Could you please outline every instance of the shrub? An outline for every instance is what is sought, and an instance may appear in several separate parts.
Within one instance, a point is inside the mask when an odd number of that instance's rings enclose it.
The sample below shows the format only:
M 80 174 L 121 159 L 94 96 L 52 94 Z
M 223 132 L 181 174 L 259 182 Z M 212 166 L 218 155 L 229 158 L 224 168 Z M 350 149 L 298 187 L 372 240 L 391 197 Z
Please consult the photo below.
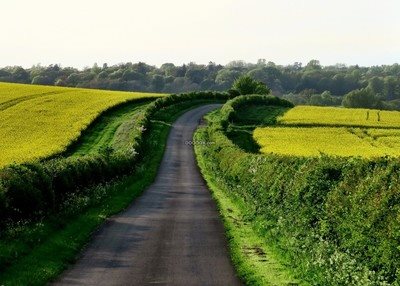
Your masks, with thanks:
M 257 94 L 266 95 L 270 93 L 270 89 L 262 82 L 254 80 L 253 78 L 247 75 L 243 76 L 242 76 L 235 80 L 232 86 L 232 90 L 235 90 L 241 95 Z
M 236 111 L 239 107 L 252 104 L 269 105 L 273 105 L 285 107 L 293 107 L 294 105 L 290 102 L 286 100 L 273 96 L 260 95 L 254 94 L 256 95 L 244 95 L 236 97 L 230 100 L 222 107 L 221 112 L 221 118 L 220 122 L 225 129 L 229 123 L 236 119 Z
M 342 104 L 344 107 L 353 108 L 367 108 L 380 109 L 383 107 L 382 103 L 378 97 L 368 88 L 363 88 L 365 89 L 354 90 L 350 92 L 343 97 Z

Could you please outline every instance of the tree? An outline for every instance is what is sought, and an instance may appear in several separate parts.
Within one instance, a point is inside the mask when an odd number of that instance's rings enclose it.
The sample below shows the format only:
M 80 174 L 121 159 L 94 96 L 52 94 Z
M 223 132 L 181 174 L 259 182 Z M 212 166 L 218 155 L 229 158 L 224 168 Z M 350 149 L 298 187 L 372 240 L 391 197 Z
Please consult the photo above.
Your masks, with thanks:
M 78 69 L 70 67 L 62 67 L 56 64 L 47 66 L 35 65 L 30 68 L 11 66 L 0 68 L 0 81 L 54 85 L 63 85 L 77 87 L 114 89 L 119 90 L 140 90 L 152 92 L 160 91 L 178 93 L 196 90 L 213 90 L 220 91 L 227 90 L 231 87 L 235 80 L 244 75 L 248 75 L 255 80 L 266 84 L 276 96 L 286 96 L 295 103 L 326 105 L 336 104 L 338 101 L 343 102 L 341 97 L 354 90 L 368 88 L 378 98 L 383 101 L 383 107 L 390 109 L 400 109 L 400 64 L 365 67 L 340 65 L 322 66 L 318 60 L 312 60 L 305 66 L 297 62 L 291 65 L 282 66 L 261 58 L 257 63 L 249 63 L 242 61 L 235 61 L 223 66 L 210 61 L 207 65 L 200 65 L 193 62 L 179 66 L 172 63 L 165 63 L 160 67 L 152 66 L 142 62 L 134 63 L 129 62 L 110 66 L 106 64 Z M 323 91 L 331 92 L 331 96 L 322 96 Z M 258 93 L 265 93 L 265 90 L 259 90 Z
M 315 94 L 311 95 L 311 96 L 308 103 L 311 105 L 324 106 L 336 106 L 341 104 L 341 98 L 332 96 L 330 92 L 329 91 L 325 91 L 321 94 Z
M 177 69 L 173 63 L 165 63 L 161 65 L 160 69 L 164 74 L 166 76 L 171 76 L 176 77 L 176 71 Z
M 250 76 L 256 80 L 266 83 L 271 89 L 275 91 L 279 91 L 281 88 L 280 80 L 282 76 L 282 74 L 276 66 L 272 66 L 269 61 L 268 65 L 262 68 L 257 68 L 249 71 L 248 74 Z
M 165 84 L 164 77 L 159 75 L 155 75 L 152 77 L 152 81 L 151 85 L 153 89 L 157 92 L 159 92 L 163 90 Z
M 242 76 L 233 82 L 232 89 L 237 90 L 241 95 L 252 94 L 265 94 L 265 95 L 270 93 L 270 89 L 262 82 L 254 80 L 252 77 L 245 75 L 246 76 Z
M 11 73 L 10 72 L 3 69 L 0 69 L 0 81 L 6 81 L 4 82 L 10 81 L 11 77 Z
M 98 75 L 98 79 L 106 79 L 108 76 L 107 72 L 103 71 L 101 71 Z
M 148 65 L 147 64 L 142 62 L 138 62 L 138 63 L 132 65 L 133 70 L 143 75 L 144 75 L 148 72 L 152 70 L 152 67 Z
M 190 66 L 187 70 L 185 76 L 187 78 L 193 82 L 197 84 L 200 84 L 204 79 L 206 75 L 206 71 L 204 67 L 203 68 L 199 66 Z
M 321 70 L 322 68 L 319 61 L 317 60 L 310 60 L 308 64 L 306 65 L 305 69 L 308 70 Z
M 65 80 L 65 79 L 60 78 L 53 84 L 56 86 L 67 86 L 67 84 Z
M 46 85 L 52 85 L 53 83 L 48 77 L 40 75 L 38 75 L 33 78 L 31 83 L 33 84 Z
M 143 79 L 144 75 L 138 72 L 133 70 L 128 69 L 124 71 L 121 78 L 125 81 L 134 80 L 139 80 Z
M 397 78 L 393 76 L 388 76 L 390 77 L 386 77 L 384 81 L 384 93 L 385 99 L 390 100 L 396 99 L 400 97 L 400 82 Z
M 374 94 L 379 94 L 383 95 L 384 87 L 384 81 L 381 79 L 383 78 L 377 77 L 375 76 L 369 80 L 368 89 L 369 87 Z
M 99 74 L 102 70 L 98 65 L 99 64 L 95 63 L 94 64 L 91 69 L 91 72 L 95 74 Z
M 67 79 L 67 84 L 70 86 L 76 86 L 80 81 L 80 75 L 77 73 L 73 73 L 69 75 Z
M 28 83 L 29 81 L 29 74 L 24 68 L 20 67 L 16 67 L 12 72 L 12 80 L 13 82 L 24 83 Z
M 232 85 L 236 78 L 237 78 L 242 74 L 238 71 L 224 68 L 219 71 L 218 72 L 216 76 L 215 82 L 219 84 L 227 84 L 228 86 Z
M 342 103 L 343 107 L 354 108 L 379 108 L 382 104 L 379 99 L 375 96 L 371 90 L 367 88 L 356 90 L 350 92 L 344 96 Z

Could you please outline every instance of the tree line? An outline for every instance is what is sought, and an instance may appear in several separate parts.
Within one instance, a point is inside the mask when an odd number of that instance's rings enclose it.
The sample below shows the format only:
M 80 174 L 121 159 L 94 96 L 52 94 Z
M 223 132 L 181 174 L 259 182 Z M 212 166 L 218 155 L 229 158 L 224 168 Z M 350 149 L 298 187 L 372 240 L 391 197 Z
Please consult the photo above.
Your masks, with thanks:
M 248 75 L 258 81 L 265 83 L 274 95 L 281 96 L 297 104 L 328 105 L 339 105 L 343 102 L 354 107 L 376 107 L 392 109 L 400 107 L 400 64 L 365 67 L 339 64 L 331 66 L 322 66 L 318 60 L 312 60 L 305 65 L 299 62 L 289 65 L 280 65 L 261 59 L 254 63 L 249 63 L 242 61 L 233 61 L 223 66 L 210 61 L 207 65 L 193 63 L 178 65 L 166 63 L 158 67 L 141 62 L 135 63 L 124 63 L 110 66 L 106 64 L 79 69 L 71 67 L 62 67 L 56 64 L 47 66 L 35 65 L 27 69 L 17 66 L 0 68 L 0 81 L 6 82 L 29 83 L 35 84 L 131 91 L 175 93 L 210 90 L 221 91 L 229 89 L 237 78 L 243 75 Z M 345 95 L 348 99 L 344 100 Z

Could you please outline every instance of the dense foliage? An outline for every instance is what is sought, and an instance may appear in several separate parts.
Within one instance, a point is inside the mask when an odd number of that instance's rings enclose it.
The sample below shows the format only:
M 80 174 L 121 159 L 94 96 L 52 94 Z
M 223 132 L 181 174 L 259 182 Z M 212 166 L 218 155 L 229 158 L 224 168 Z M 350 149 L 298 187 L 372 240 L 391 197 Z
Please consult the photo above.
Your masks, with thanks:
M 364 89 L 355 90 L 350 92 L 344 96 L 343 101 L 342 103 L 344 107 L 357 108 L 377 108 L 379 109 L 383 107 L 379 97 L 379 95 L 375 95 L 372 90 L 373 89 L 368 88 L 364 88 Z
M 41 162 L 37 161 L 16 165 L 7 166 L 0 170 L 0 223 L 22 219 L 36 218 L 52 212 L 56 211 L 69 194 L 82 191 L 87 187 L 120 175 L 128 173 L 134 169 L 136 164 L 142 155 L 143 138 L 154 114 L 168 106 L 188 101 L 199 100 L 226 100 L 231 96 L 227 93 L 197 92 L 185 94 L 165 96 L 156 100 L 149 104 L 137 125 L 143 127 L 139 136 L 133 137 L 131 144 L 132 148 L 82 156 L 63 157 L 51 159 Z
M 270 93 L 270 89 L 266 86 L 266 84 L 260 81 L 258 81 L 247 75 L 245 75 L 240 77 L 235 80 L 232 86 L 232 89 L 236 91 L 241 95 L 256 94 L 261 94 L 266 95 Z
M 300 277 L 307 280 L 313 285 L 380 285 L 397 284 L 400 280 L 400 250 L 398 246 L 400 239 L 400 181 L 398 176 L 400 165 L 398 159 L 382 158 L 371 161 L 358 158 L 347 159 L 324 156 L 317 158 L 307 158 L 246 153 L 229 140 L 225 133 L 226 124 L 236 111 L 232 107 L 236 102 L 251 103 L 251 98 L 238 97 L 226 104 L 219 114 L 215 116 L 209 126 L 199 131 L 196 139 L 215 143 L 206 146 L 202 145 L 196 146 L 197 152 L 207 164 L 208 175 L 227 186 L 224 190 L 227 196 L 241 200 L 246 208 L 245 217 L 269 243 L 274 245 L 297 272 Z
M 221 109 L 222 118 L 221 118 L 220 122 L 222 126 L 227 127 L 229 123 L 234 120 L 238 120 L 236 110 L 241 106 L 252 104 L 257 105 L 272 105 L 284 107 L 293 107 L 293 104 L 287 101 L 274 96 L 256 95 L 248 95 L 246 96 L 241 96 L 237 97 L 233 100 L 228 101 Z
M 234 81 L 242 75 L 248 75 L 258 81 L 265 83 L 275 95 L 285 95 L 296 103 L 326 105 L 340 105 L 341 99 L 337 100 L 337 96 L 343 96 L 354 90 L 368 87 L 374 95 L 385 101 L 391 101 L 400 99 L 400 64 L 367 67 L 338 65 L 332 66 L 322 66 L 314 59 L 304 66 L 300 63 L 284 66 L 260 60 L 256 64 L 235 61 L 223 66 L 211 62 L 207 65 L 191 63 L 178 66 L 171 63 L 165 63 L 160 68 L 142 63 L 127 63 L 110 66 L 106 64 L 102 66 L 95 65 L 81 70 L 69 67 L 62 68 L 58 65 L 51 65 L 46 67 L 38 65 L 27 69 L 20 67 L 7 67 L 0 69 L 0 81 L 92 88 L 176 93 L 200 90 L 225 90 L 231 87 Z M 332 98 L 326 94 L 323 99 L 320 95 L 327 91 L 334 97 Z M 395 102 L 389 106 L 398 107 L 399 103 Z

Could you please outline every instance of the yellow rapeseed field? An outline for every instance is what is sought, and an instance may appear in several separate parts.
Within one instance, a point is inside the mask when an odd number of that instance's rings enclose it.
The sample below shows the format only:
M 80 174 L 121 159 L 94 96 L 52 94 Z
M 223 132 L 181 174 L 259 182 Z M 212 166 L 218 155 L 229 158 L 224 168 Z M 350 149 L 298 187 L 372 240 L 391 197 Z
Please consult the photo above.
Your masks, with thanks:
M 377 157 L 386 155 L 393 156 L 400 156 L 400 130 L 384 129 L 379 130 L 375 129 L 366 129 L 342 127 L 267 127 L 255 129 L 253 137 L 261 147 L 261 152 L 268 154 L 272 153 L 284 155 L 307 156 L 319 156 L 323 154 L 339 156 L 348 156 Z
M 34 98 L 51 94 L 61 93 L 66 92 L 66 89 L 60 88 L 56 88 L 48 86 L 44 86 L 26 85 L 20 84 L 0 83 L 0 110 L 7 109 L 7 108 L 16 104 L 22 101 Z
M 278 123 L 286 125 L 321 125 L 340 126 L 338 125 L 353 126 L 380 127 L 396 127 L 400 128 L 400 111 L 382 111 L 370 109 L 355 109 L 335 107 L 300 106 L 296 106 L 285 113 L 282 117 L 278 118 Z
M 40 158 L 44 158 L 63 151 L 74 140 L 79 137 L 80 133 L 103 111 L 122 102 L 147 97 L 158 97 L 160 94 L 108 91 L 84 89 L 53 87 L 3 83 L 0 83 L 0 167 L 14 162 L 18 163 Z
M 278 126 L 258 128 L 253 132 L 253 137 L 261 147 L 261 152 L 285 155 L 308 156 L 318 156 L 322 154 L 340 156 L 360 156 L 369 158 L 383 156 L 400 156 L 400 111 L 385 111 L 362 109 L 352 109 L 332 107 L 298 106 L 287 112 L 277 120 Z

